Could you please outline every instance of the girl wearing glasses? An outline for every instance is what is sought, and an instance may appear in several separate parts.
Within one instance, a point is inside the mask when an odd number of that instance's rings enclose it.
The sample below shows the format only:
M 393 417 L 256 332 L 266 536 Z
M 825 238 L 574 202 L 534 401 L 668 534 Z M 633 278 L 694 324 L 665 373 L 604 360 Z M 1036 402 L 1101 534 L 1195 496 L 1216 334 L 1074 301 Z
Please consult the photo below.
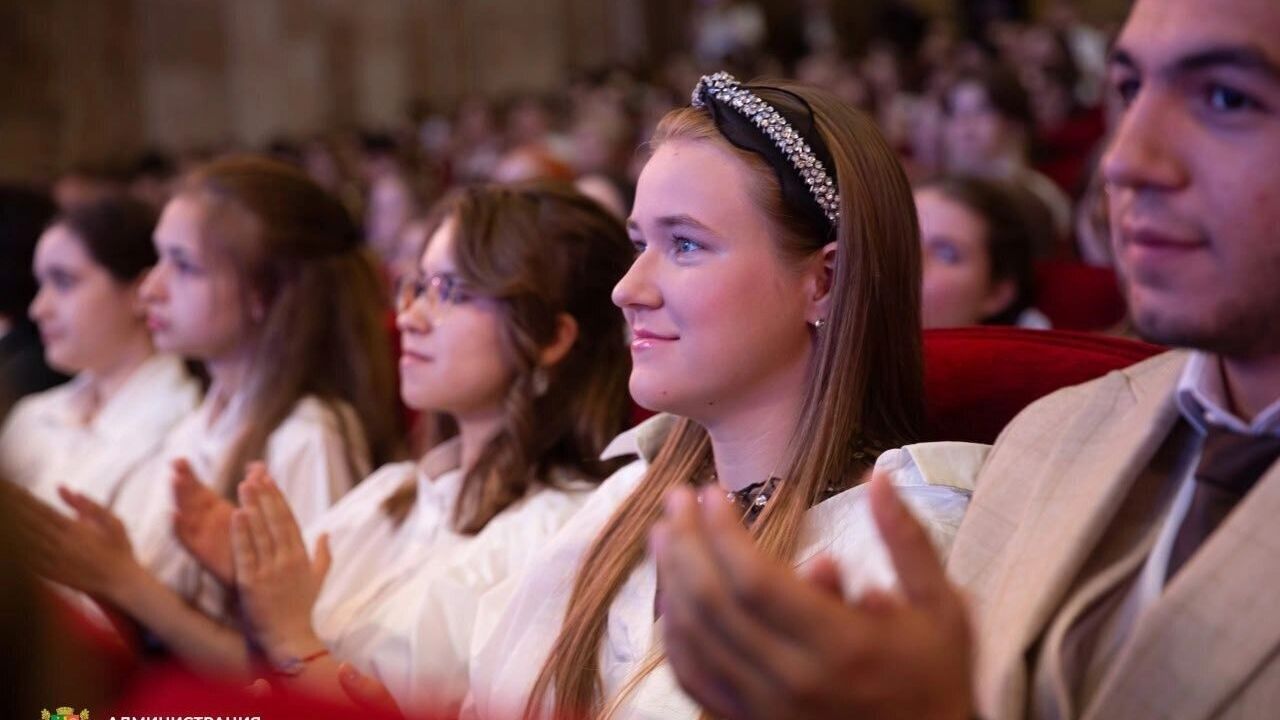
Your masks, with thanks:
M 263 473 L 251 473 L 231 522 L 235 580 L 252 635 L 276 670 L 291 675 L 302 689 L 340 695 L 339 660 L 345 660 L 386 684 L 402 707 L 425 708 L 450 717 L 465 694 L 471 633 L 480 596 L 522 567 L 619 463 L 597 460 L 606 443 L 623 429 L 630 407 L 625 384 L 629 369 L 622 316 L 607 298 L 633 256 L 621 223 L 585 196 L 551 186 L 498 186 L 462 190 L 439 207 L 417 272 L 399 285 L 397 322 L 401 335 L 401 396 L 409 407 L 446 416 L 458 434 L 432 448 L 417 462 L 383 466 L 302 533 L 273 482 Z

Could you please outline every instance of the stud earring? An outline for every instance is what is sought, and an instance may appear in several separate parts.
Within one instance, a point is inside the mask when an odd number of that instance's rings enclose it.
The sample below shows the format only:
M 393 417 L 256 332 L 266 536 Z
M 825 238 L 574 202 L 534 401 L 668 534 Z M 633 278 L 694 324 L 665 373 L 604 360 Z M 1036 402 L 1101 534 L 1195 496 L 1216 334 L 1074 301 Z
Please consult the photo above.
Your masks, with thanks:
M 815 330 L 821 330 L 825 325 L 827 321 L 823 318 L 819 318 L 814 320 L 809 323 Z

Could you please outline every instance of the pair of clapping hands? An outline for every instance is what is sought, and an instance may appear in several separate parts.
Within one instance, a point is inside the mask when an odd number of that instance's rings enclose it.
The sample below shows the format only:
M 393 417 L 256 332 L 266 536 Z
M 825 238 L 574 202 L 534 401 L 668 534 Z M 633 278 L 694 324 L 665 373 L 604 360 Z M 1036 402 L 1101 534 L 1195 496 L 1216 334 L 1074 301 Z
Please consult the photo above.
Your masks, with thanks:
M 872 514 L 900 580 L 896 592 L 874 591 L 846 598 L 835 562 L 821 555 L 801 569 L 764 557 L 721 492 L 678 488 L 667 497 L 664 516 L 651 533 L 651 548 L 657 560 L 663 590 L 659 602 L 665 627 L 664 642 L 668 659 L 682 688 L 712 715 L 738 720 L 856 718 L 898 718 L 914 720 L 963 720 L 973 717 L 971 628 L 961 592 L 950 583 L 926 533 L 900 499 L 887 476 L 877 474 L 868 487 Z M 367 708 L 384 711 L 395 706 L 379 683 L 347 668 L 342 683 L 349 697 Z
M 926 534 L 895 493 L 887 477 L 875 476 L 869 487 L 872 515 L 896 569 L 900 585 L 896 592 L 872 591 L 853 598 L 843 596 L 837 566 L 828 558 L 816 558 L 800 571 L 761 554 L 733 511 L 718 493 L 676 489 L 667 499 L 664 517 L 653 530 L 651 543 L 662 580 L 662 607 L 667 657 L 683 689 L 711 713 L 732 719 L 861 717 L 962 719 L 972 716 L 972 636 L 962 594 L 950 584 Z M 283 495 L 258 465 L 239 487 L 240 507 L 236 508 L 201 484 L 184 462 L 175 463 L 176 534 L 215 575 L 235 583 L 264 643 L 295 643 L 300 622 L 310 631 L 310 610 L 330 561 L 323 537 L 311 558 Z M 97 545 L 128 549 L 128 540 L 117 518 L 82 496 L 64 490 L 63 497 L 77 514 L 60 520 L 20 512 L 20 521 L 48 524 L 36 557 L 60 555 L 49 547 L 91 537 Z M 395 706 L 385 688 L 344 663 L 338 675 L 344 689 L 355 703 L 384 710 Z M 89 570 L 72 565 L 48 574 L 55 579 Z M 91 573 L 96 580 L 111 573 L 110 562 Z

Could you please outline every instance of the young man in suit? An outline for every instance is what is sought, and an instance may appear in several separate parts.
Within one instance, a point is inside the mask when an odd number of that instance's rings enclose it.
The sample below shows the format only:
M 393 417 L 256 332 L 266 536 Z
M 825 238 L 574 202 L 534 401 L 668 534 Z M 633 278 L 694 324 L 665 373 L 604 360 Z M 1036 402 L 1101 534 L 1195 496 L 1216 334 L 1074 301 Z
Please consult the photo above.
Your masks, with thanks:
M 1275 718 L 1280 699 L 1280 376 L 1280 4 L 1273 0 L 1137 0 L 1111 55 L 1109 85 L 1124 107 L 1102 167 L 1111 204 L 1114 249 L 1134 323 L 1146 338 L 1180 349 L 1034 403 L 1006 428 L 978 477 L 976 492 L 944 571 L 923 534 L 886 484 L 873 481 L 874 516 L 899 572 L 897 592 L 841 598 L 831 564 L 818 563 L 796 572 L 761 557 L 725 505 L 709 495 L 699 506 L 688 492 L 671 497 L 666 520 L 654 534 L 662 574 L 666 649 L 683 687 L 713 712 L 729 717 L 1076 718 Z

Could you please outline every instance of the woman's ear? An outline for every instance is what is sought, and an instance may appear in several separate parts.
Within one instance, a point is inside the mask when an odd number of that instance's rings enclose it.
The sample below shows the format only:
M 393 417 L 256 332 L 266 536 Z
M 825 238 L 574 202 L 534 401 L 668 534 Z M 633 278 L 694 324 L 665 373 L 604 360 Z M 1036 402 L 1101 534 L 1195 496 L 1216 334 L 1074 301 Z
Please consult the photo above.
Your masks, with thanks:
M 828 319 L 832 299 L 835 276 L 835 268 L 838 242 L 833 241 L 824 246 L 809 269 L 806 282 L 809 304 L 805 318 L 807 323 Z
M 556 334 L 550 343 L 542 348 L 539 357 L 539 365 L 544 368 L 553 366 L 560 362 L 568 353 L 578 338 L 579 332 L 578 324 L 575 318 L 567 313 L 560 313 L 556 320 Z

